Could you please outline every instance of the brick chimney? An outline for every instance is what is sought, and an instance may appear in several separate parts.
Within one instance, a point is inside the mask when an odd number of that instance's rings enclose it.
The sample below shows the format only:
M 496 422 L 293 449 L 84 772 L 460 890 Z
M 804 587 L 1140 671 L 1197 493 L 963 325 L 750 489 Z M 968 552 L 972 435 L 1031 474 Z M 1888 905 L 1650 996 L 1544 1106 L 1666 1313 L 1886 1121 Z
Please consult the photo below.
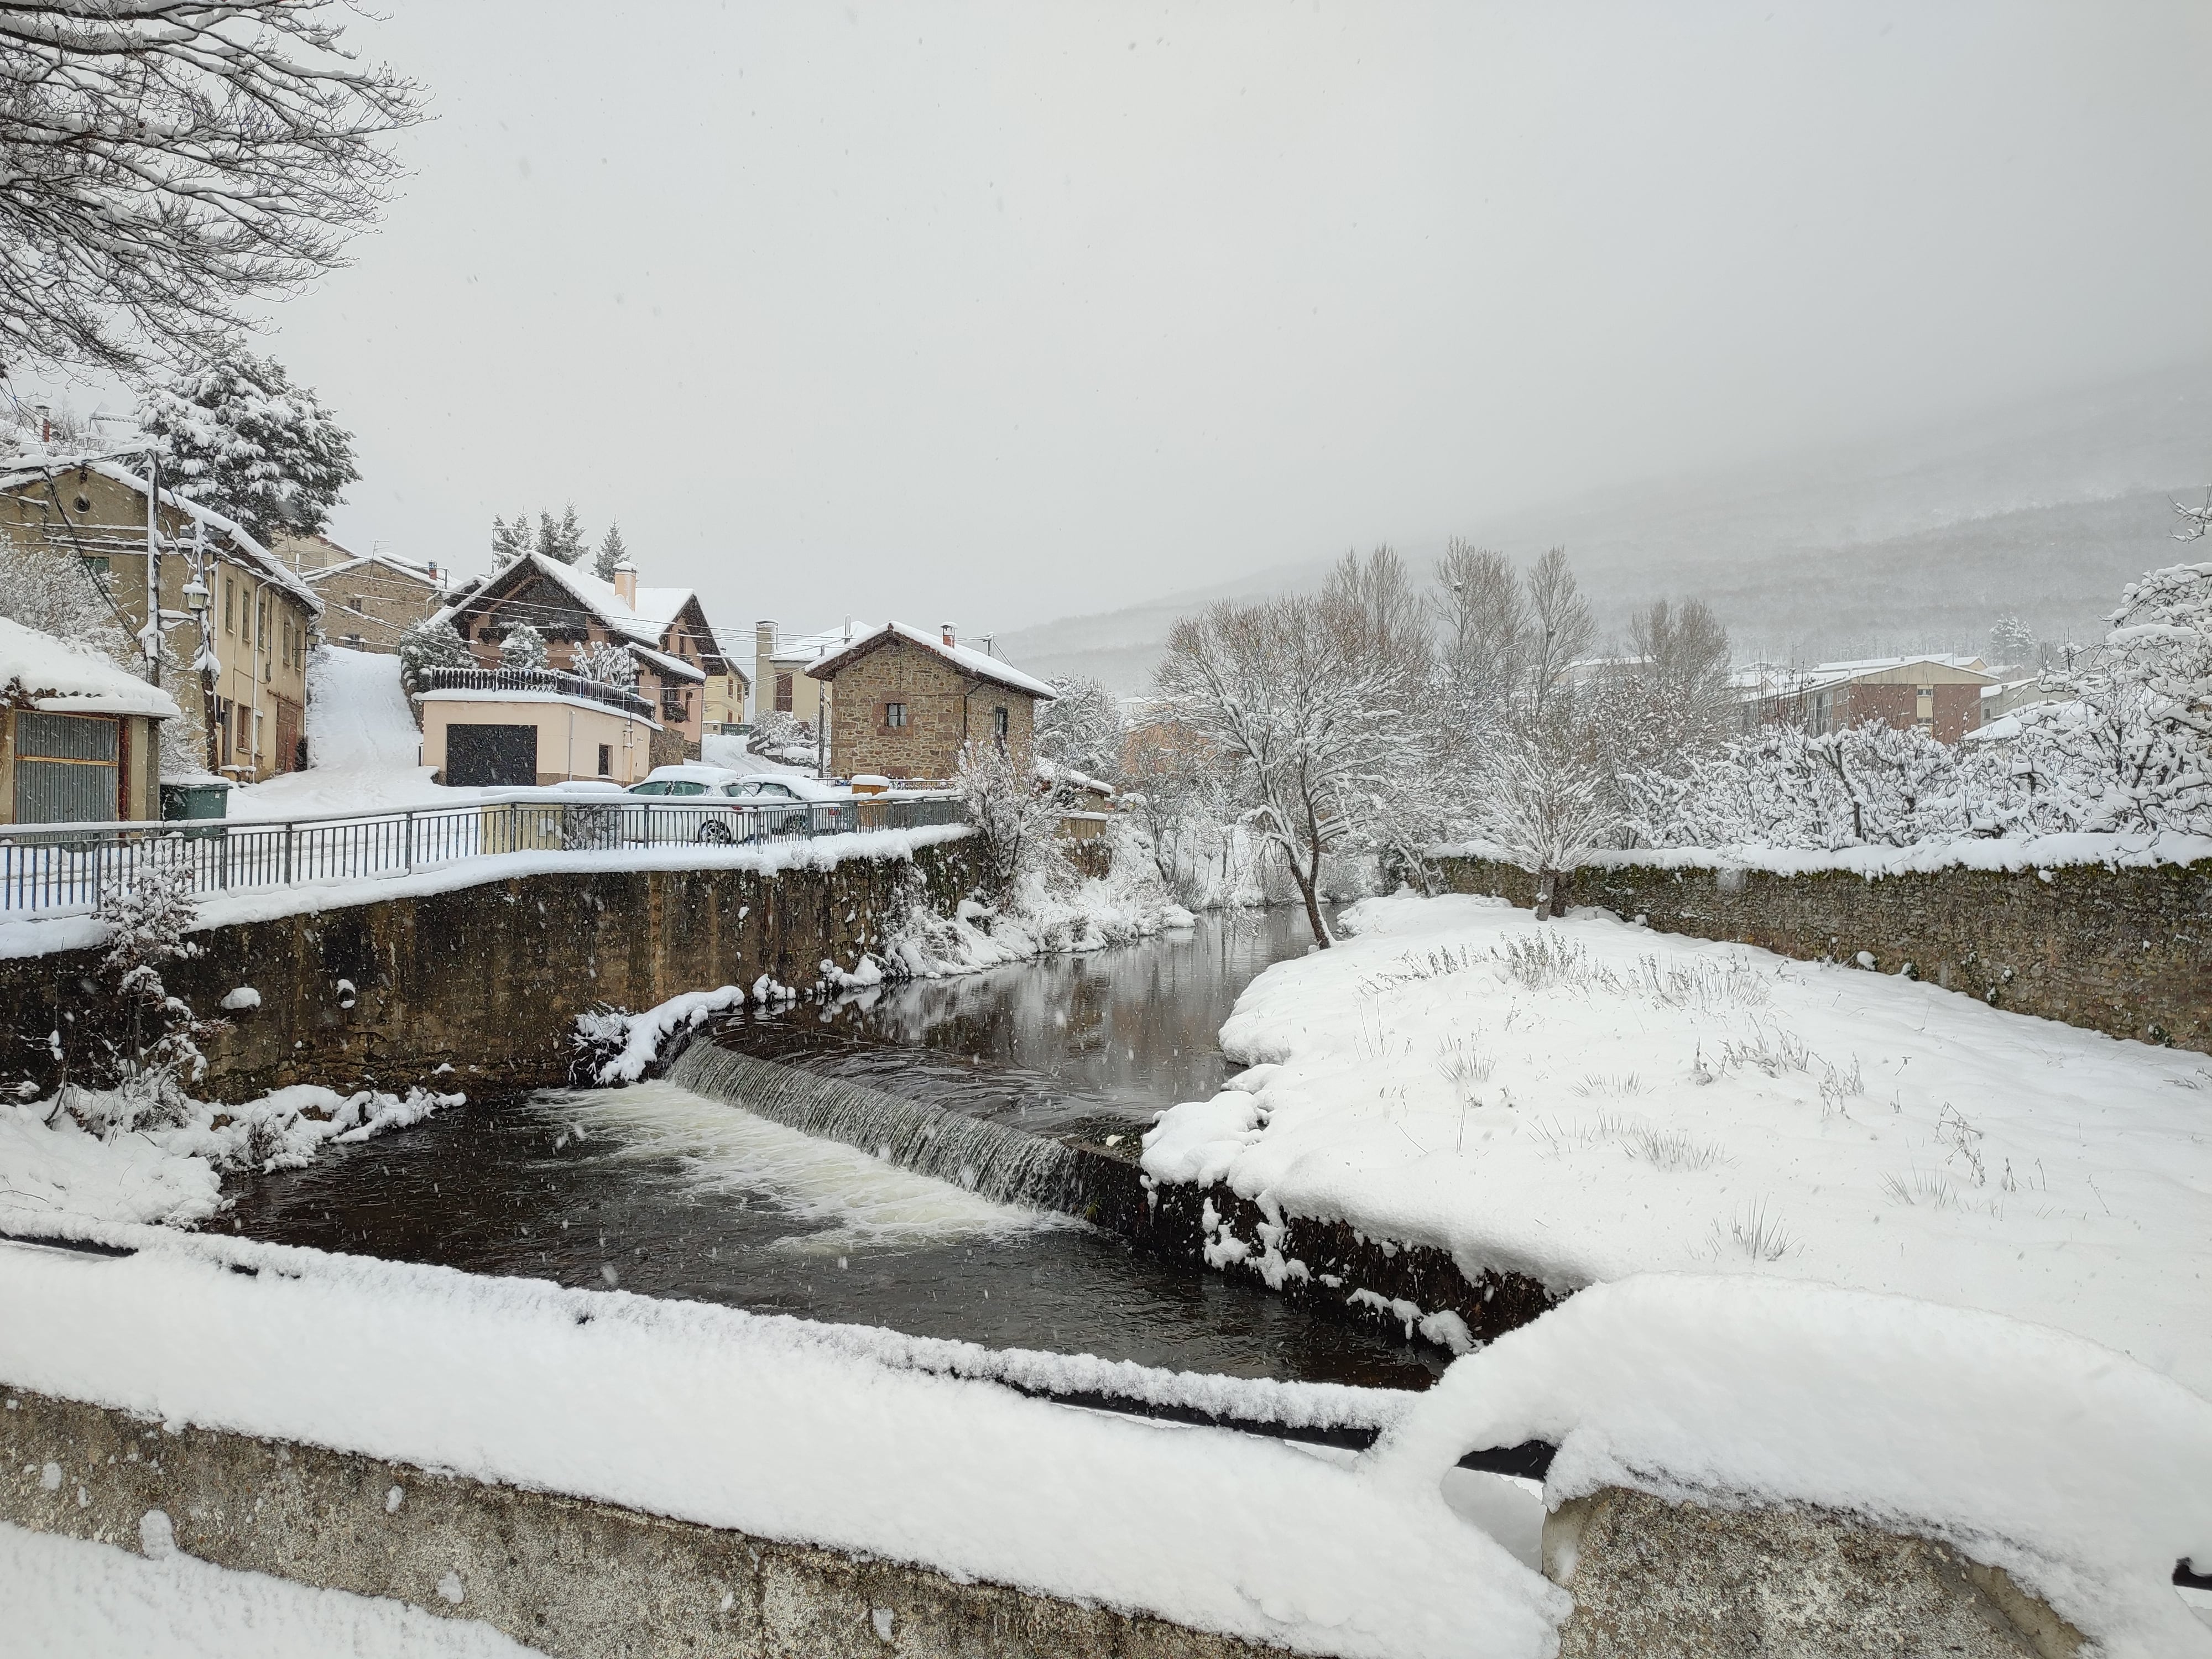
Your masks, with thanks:
M 617 597 L 626 605 L 635 610 L 637 593 L 637 568 L 626 557 L 615 566 L 612 572 L 612 580 Z
M 957 647 L 956 627 L 950 621 L 941 624 L 942 644 L 948 648 Z

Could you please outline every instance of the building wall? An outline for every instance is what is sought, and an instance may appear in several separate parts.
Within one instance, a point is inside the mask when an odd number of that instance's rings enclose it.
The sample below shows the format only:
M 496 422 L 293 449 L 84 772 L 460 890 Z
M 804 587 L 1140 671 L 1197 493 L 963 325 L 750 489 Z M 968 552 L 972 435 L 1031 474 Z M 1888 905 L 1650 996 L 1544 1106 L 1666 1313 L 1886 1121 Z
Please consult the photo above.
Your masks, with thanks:
M 218 669 L 209 678 L 172 665 L 161 679 L 207 750 L 206 763 L 241 781 L 256 781 L 293 769 L 296 751 L 278 744 L 279 725 L 303 730 L 307 700 L 306 658 L 315 629 L 313 611 L 288 588 L 263 576 L 255 566 L 227 561 L 211 536 L 210 629 Z M 95 472 L 58 475 L 52 496 L 42 483 L 15 491 L 12 507 L 0 506 L 0 536 L 60 559 L 89 558 L 131 632 L 143 626 L 145 615 L 145 496 Z M 173 550 L 162 556 L 161 605 L 165 611 L 185 612 L 186 558 Z M 200 653 L 199 625 L 184 621 L 164 630 L 172 664 L 191 664 Z M 182 512 L 165 507 L 160 516 L 164 535 L 174 541 L 190 539 L 193 522 Z
M 333 642 L 357 649 L 394 653 L 405 632 L 438 611 L 444 599 L 433 584 L 380 563 L 369 562 L 307 573 L 306 578 L 324 600 L 323 633 Z
M 629 638 L 613 634 L 594 615 L 542 576 L 507 598 L 486 600 L 467 610 L 457 619 L 464 639 L 481 666 L 500 667 L 500 643 L 514 623 L 526 621 L 546 635 L 548 667 L 568 672 L 577 647 L 586 642 L 629 644 Z M 637 692 L 656 706 L 659 724 L 674 731 L 678 755 L 698 756 L 706 701 L 700 683 L 662 672 L 648 663 L 640 662 Z M 660 648 L 698 667 L 702 647 L 687 627 L 673 625 L 663 633 Z
M 2128 1037 L 2212 1051 L 2212 862 L 2116 869 L 2087 864 L 2008 873 L 1955 868 L 1869 878 L 1849 870 L 1785 876 L 1740 869 L 1668 869 L 1632 865 L 1580 868 L 1569 878 L 1565 903 L 1601 907 L 1663 932 L 1750 944 L 1803 960 L 1851 963 L 1864 951 L 1881 973 L 1903 971 L 1999 1006 Z M 1449 858 L 1441 866 L 1452 890 L 1492 894 L 1520 905 L 1534 903 L 1534 877 L 1486 859 Z
M 447 763 L 447 728 L 453 724 L 532 725 L 538 728 L 538 784 L 545 785 L 577 779 L 595 780 L 602 777 L 625 786 L 643 780 L 651 766 L 653 727 L 647 722 L 582 700 L 532 702 L 430 692 L 417 700 L 422 718 L 422 763 L 443 775 Z M 603 775 L 598 769 L 598 749 L 602 744 L 611 748 L 611 769 Z
M 836 677 L 836 701 L 831 732 L 831 769 L 842 777 L 876 773 L 893 778 L 945 779 L 956 773 L 963 742 L 989 739 L 994 730 L 994 712 L 1004 707 L 1008 714 L 1010 746 L 1024 757 L 1031 750 L 1035 704 L 1028 696 L 986 682 L 976 682 L 940 657 L 902 640 L 893 640 L 842 668 Z M 907 725 L 894 728 L 884 720 L 887 703 L 904 703 Z

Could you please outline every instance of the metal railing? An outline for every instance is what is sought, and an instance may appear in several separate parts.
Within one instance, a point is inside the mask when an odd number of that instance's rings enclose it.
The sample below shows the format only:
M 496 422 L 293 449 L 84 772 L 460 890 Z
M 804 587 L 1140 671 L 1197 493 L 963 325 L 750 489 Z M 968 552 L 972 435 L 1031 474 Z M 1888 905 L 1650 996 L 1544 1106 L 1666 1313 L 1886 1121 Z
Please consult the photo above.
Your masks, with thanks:
M 540 692 L 584 699 L 649 720 L 657 717 L 653 703 L 634 690 L 553 670 L 431 668 L 422 672 L 415 688 L 418 691 Z
M 577 795 L 525 791 L 453 805 L 276 820 L 198 820 L 86 824 L 0 825 L 0 919 L 83 912 L 96 908 L 103 895 L 155 868 L 184 868 L 196 894 L 278 890 L 295 884 L 392 878 L 472 859 L 535 852 L 606 854 L 616 868 L 625 852 L 682 847 L 743 847 L 862 830 L 914 828 L 961 822 L 960 802 L 950 798 L 758 803 L 723 799 Z

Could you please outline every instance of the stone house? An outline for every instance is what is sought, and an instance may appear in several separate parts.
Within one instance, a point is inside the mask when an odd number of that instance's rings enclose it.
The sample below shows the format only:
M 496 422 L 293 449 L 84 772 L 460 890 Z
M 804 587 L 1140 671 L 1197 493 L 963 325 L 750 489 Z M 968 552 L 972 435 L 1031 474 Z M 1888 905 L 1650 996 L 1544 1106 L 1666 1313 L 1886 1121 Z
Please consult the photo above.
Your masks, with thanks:
M 0 617 L 0 823 L 96 823 L 155 819 L 160 817 L 160 727 L 182 713 L 171 695 L 104 657 Z
M 1875 721 L 1901 730 L 1919 729 L 1942 743 L 1955 744 L 1982 724 L 1984 690 L 1996 683 L 1979 658 L 1934 654 L 1822 663 L 1803 672 L 1756 668 L 1736 676 L 1739 726 L 1747 734 L 1765 724 L 1796 724 L 1814 737 Z
M 455 628 L 484 667 L 498 667 L 501 642 L 514 625 L 527 622 L 547 640 L 549 669 L 568 671 L 579 647 L 587 643 L 611 643 L 628 650 L 638 670 L 637 690 L 652 707 L 655 723 L 654 765 L 699 758 L 705 722 L 707 681 L 732 672 L 693 589 L 640 587 L 635 566 L 625 563 L 616 568 L 613 582 L 601 581 L 589 572 L 531 551 L 489 575 L 466 584 L 437 616 Z
M 1036 705 L 1057 698 L 1054 688 L 986 653 L 959 646 L 951 623 L 933 633 L 892 622 L 816 660 L 809 672 L 813 678 L 836 689 L 830 708 L 829 752 L 833 773 L 844 777 L 874 774 L 897 780 L 945 780 L 955 775 L 964 744 L 994 740 L 1024 760 L 1032 753 Z
M 320 535 L 277 538 L 271 550 L 325 599 L 323 632 L 331 642 L 357 650 L 395 653 L 405 631 L 438 611 L 447 601 L 444 574 L 434 566 L 382 553 L 357 555 Z
M 164 489 L 154 514 L 160 538 L 154 572 L 165 659 L 161 678 L 196 738 L 197 763 L 249 784 L 295 769 L 304 759 L 308 655 L 324 606 L 313 590 L 239 526 L 219 514 L 178 498 Z M 60 575 L 92 578 L 131 634 L 142 633 L 148 616 L 148 483 L 113 460 L 87 459 L 27 463 L 0 477 L 0 533 L 17 547 L 52 556 Z

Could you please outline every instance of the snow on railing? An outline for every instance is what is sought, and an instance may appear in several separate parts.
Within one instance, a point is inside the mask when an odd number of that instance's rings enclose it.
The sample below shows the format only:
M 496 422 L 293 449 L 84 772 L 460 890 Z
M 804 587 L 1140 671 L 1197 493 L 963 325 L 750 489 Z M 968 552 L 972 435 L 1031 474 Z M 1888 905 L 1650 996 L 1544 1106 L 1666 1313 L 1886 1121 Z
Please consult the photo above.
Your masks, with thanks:
M 653 703 L 634 690 L 553 670 L 430 668 L 422 672 L 415 689 L 419 692 L 436 691 L 523 692 L 548 693 L 586 700 L 649 720 L 656 717 Z
M 684 846 L 753 846 L 865 830 L 898 830 L 961 822 L 960 803 L 950 798 L 768 803 L 701 797 L 674 799 L 519 792 L 455 805 L 288 819 L 0 825 L 0 919 L 94 909 L 103 895 L 155 868 L 185 868 L 196 894 L 274 890 L 302 884 L 395 878 L 469 859 L 532 851 L 619 854 L 630 849 Z

